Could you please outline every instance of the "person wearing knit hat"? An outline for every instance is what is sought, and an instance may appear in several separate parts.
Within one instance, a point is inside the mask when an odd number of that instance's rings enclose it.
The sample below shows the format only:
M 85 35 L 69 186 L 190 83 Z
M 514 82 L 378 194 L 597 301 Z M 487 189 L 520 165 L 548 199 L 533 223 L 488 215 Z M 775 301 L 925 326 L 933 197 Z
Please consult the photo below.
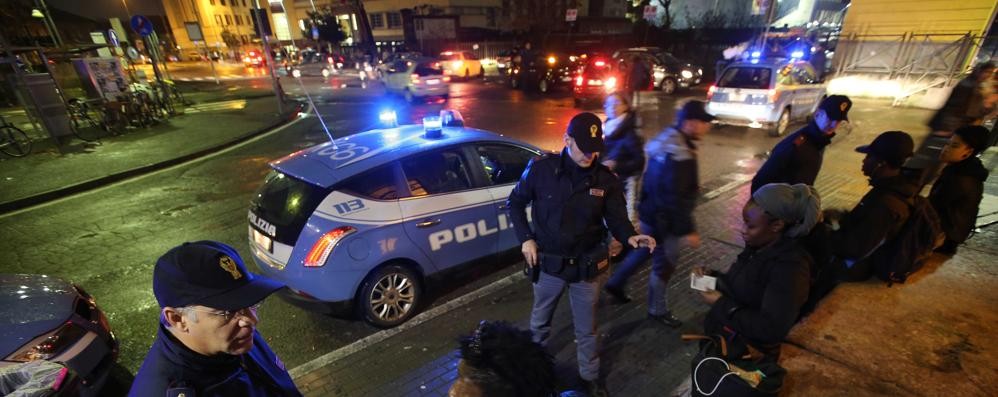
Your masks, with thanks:
M 717 289 L 700 292 L 703 300 L 711 306 L 704 320 L 704 335 L 723 335 L 729 342 L 728 351 L 746 351 L 748 345 L 765 354 L 763 360 L 777 360 L 781 343 L 797 320 L 802 306 L 807 299 L 813 259 L 799 241 L 820 221 L 820 197 L 813 187 L 803 184 L 792 185 L 776 183 L 765 185 L 756 190 L 742 212 L 744 224 L 742 232 L 745 248 L 726 272 L 713 271 L 695 266 L 693 273 L 698 276 L 709 274 L 717 278 Z M 717 395 L 729 395 L 719 389 Z
M 942 228 L 946 236 L 945 241 L 936 251 L 948 255 L 955 254 L 958 246 L 967 239 L 975 225 L 980 203 L 983 197 L 983 186 L 989 174 L 977 155 L 988 148 L 987 136 L 989 131 L 983 126 L 966 126 L 957 129 L 940 154 L 940 160 L 945 166 L 940 175 L 933 185 L 929 195 L 929 200 L 939 216 Z

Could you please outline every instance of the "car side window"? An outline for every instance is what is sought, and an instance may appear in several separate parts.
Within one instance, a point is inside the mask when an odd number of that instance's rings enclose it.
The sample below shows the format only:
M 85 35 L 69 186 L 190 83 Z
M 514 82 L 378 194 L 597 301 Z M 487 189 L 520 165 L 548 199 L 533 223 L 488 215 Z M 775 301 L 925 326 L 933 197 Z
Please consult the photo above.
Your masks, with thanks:
M 421 196 L 445 193 L 468 189 L 472 186 L 466 162 L 459 148 L 450 148 L 417 155 L 401 160 L 402 168 L 410 191 L 413 196 Z
M 394 200 L 399 198 L 408 196 L 408 192 L 403 191 L 400 187 L 399 180 L 396 173 L 397 163 L 391 163 L 363 173 L 348 180 L 342 184 L 339 190 L 358 196 L 378 200 Z
M 477 153 L 488 176 L 493 185 L 500 185 L 517 182 L 527 166 L 530 160 L 537 155 L 537 153 L 517 146 L 501 144 L 490 144 L 477 147 Z

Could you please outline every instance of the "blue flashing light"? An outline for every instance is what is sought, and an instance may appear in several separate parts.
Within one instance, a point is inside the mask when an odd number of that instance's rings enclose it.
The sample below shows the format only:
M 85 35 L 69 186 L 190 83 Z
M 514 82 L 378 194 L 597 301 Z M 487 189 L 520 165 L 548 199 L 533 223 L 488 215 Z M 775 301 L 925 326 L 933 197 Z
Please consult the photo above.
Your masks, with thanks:
M 759 63 L 759 59 L 751 59 L 750 62 L 752 64 L 757 64 Z
M 791 58 L 792 58 L 796 59 L 801 58 L 804 56 L 804 52 L 799 50 L 795 51 L 794 50 L 791 54 Z
M 437 139 L 442 137 L 442 122 L 439 116 L 427 116 L 423 118 L 424 136 L 429 139 Z
M 395 110 L 385 110 L 379 113 L 379 121 L 389 127 L 393 127 L 397 126 L 397 116 Z
M 751 58 L 755 58 L 756 59 L 760 58 L 761 54 L 761 52 L 759 51 L 754 51 L 752 52 L 751 53 Z

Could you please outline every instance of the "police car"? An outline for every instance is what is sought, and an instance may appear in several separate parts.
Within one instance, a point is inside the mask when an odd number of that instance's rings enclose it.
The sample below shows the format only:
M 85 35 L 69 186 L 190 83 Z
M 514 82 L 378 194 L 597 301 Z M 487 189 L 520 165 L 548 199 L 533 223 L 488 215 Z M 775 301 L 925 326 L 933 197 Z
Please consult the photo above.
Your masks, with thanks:
M 292 299 L 335 307 L 352 306 L 361 317 L 380 328 L 399 325 L 414 315 L 423 299 L 427 278 L 520 246 L 504 203 L 530 160 L 542 152 L 536 147 L 486 131 L 463 127 L 463 122 L 450 111 L 442 111 L 442 117 L 427 117 L 422 124 L 368 131 L 305 149 L 271 163 L 272 170 L 252 201 L 248 216 L 251 253 L 264 274 L 289 285 Z
M 819 103 L 826 95 L 826 86 L 819 82 L 810 63 L 794 58 L 759 59 L 756 51 L 751 59 L 732 63 L 725 67 L 716 83 L 708 89 L 708 112 L 717 117 L 717 123 L 746 126 L 754 128 L 768 128 L 771 136 L 781 136 L 786 133 L 791 122 L 808 117 L 816 110 Z

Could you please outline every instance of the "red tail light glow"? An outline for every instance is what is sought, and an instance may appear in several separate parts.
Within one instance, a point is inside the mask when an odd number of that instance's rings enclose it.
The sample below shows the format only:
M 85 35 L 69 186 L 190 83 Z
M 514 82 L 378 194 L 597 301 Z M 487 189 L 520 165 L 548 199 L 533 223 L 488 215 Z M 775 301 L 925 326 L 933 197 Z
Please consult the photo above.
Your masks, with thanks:
M 716 90 L 716 86 L 715 85 L 711 85 L 708 89 L 707 94 L 707 99 L 710 100 L 714 94 Z
M 324 266 L 328 257 L 336 246 L 342 239 L 356 231 L 356 229 L 350 226 L 342 226 L 328 232 L 317 241 L 307 255 L 304 264 L 305 267 L 319 267 Z
M 606 65 L 605 61 L 599 60 L 594 62 L 595 66 L 600 67 L 602 67 Z
M 575 79 L 575 82 L 576 86 L 582 86 L 584 81 L 584 77 L 582 75 L 578 75 Z

